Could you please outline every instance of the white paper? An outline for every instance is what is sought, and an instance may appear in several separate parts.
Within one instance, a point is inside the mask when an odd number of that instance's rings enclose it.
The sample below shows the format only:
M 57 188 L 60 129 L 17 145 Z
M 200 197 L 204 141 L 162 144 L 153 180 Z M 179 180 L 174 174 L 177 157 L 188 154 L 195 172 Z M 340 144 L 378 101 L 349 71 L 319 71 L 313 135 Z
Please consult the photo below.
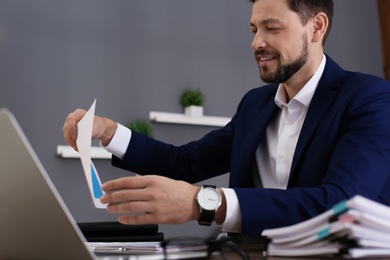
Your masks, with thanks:
M 100 198 L 104 193 L 101 187 L 101 183 L 100 178 L 96 169 L 91 159 L 91 153 L 92 135 L 94 115 L 95 114 L 96 98 L 90 108 L 81 120 L 77 123 L 78 134 L 76 142 L 80 156 L 81 161 L 84 172 L 89 188 L 93 202 L 96 208 L 106 208 L 107 205 L 100 202 Z
M 92 250 L 96 252 L 97 251 L 104 252 L 104 251 L 108 252 L 117 251 L 127 251 L 132 250 L 132 251 L 136 250 L 146 252 L 160 252 L 164 250 L 161 246 L 161 242 L 156 241 L 152 241 L 150 242 L 86 242 L 86 245 Z

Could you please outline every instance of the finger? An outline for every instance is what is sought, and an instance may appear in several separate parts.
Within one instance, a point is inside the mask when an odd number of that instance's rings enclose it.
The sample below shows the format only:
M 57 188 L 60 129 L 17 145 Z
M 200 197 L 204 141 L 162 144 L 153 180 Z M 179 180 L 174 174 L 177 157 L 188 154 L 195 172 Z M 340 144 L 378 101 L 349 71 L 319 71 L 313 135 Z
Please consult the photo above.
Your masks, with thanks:
M 133 225 L 138 224 L 175 224 L 179 223 L 175 221 L 164 216 L 159 215 L 152 212 L 144 212 L 146 213 L 141 213 L 133 215 L 125 215 L 118 217 L 118 221 L 123 224 Z
M 132 225 L 151 224 L 161 224 L 163 223 L 159 223 L 155 218 L 153 214 L 149 213 L 142 213 L 144 214 L 140 214 L 128 216 L 121 216 L 118 218 L 118 222 L 122 223 L 120 224 Z
M 104 204 L 113 204 L 122 203 L 130 201 L 145 201 L 149 197 L 143 189 L 123 189 L 125 190 L 120 190 L 109 193 L 104 194 L 100 199 L 100 201 Z
M 63 131 L 66 138 L 67 139 L 72 140 L 76 140 L 77 136 L 77 121 L 75 112 L 69 114 L 66 119 L 63 127 Z
M 106 207 L 107 212 L 116 214 L 119 213 L 125 214 L 133 213 L 146 212 L 150 212 L 151 210 L 150 203 L 143 201 L 129 201 L 131 202 L 127 202 L 118 204 L 111 204 L 107 205 L 107 209 Z
M 64 138 L 66 142 L 69 145 L 74 149 L 77 151 L 77 146 L 76 142 L 77 136 L 77 127 L 76 130 L 74 130 L 70 127 L 69 122 L 67 119 L 63 127 L 63 132 Z
M 144 188 L 150 184 L 151 180 L 150 181 L 151 178 L 147 176 L 131 176 L 129 177 L 124 177 L 106 182 L 102 186 L 103 191 L 108 192 L 109 192 L 126 189 L 139 189 Z
M 65 141 L 77 151 L 77 146 L 76 142 L 77 138 L 77 123 L 82 119 L 86 112 L 85 110 L 81 109 L 76 109 L 74 112 L 69 114 L 66 119 L 63 128 L 63 133 Z

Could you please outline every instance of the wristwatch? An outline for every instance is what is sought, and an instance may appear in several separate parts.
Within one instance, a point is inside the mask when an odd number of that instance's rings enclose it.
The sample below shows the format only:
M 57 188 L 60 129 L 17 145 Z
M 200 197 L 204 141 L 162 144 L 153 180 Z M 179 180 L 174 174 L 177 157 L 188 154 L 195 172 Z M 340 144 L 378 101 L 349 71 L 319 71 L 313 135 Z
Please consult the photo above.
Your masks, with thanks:
M 214 221 L 214 217 L 217 210 L 221 204 L 222 200 L 220 193 L 217 191 L 216 186 L 212 185 L 203 185 L 197 195 L 195 199 L 196 199 L 199 205 L 200 209 L 200 216 L 197 222 L 201 225 L 205 225 L 210 226 L 213 221 Z

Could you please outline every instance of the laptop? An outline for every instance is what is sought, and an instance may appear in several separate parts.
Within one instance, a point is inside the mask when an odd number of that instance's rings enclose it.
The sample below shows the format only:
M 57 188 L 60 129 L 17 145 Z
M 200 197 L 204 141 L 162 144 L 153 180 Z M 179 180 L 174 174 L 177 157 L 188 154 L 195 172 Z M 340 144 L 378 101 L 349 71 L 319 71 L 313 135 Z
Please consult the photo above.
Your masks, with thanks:
M 91 243 L 88 244 L 79 224 L 73 219 L 71 214 L 34 151 L 17 121 L 11 112 L 4 108 L 0 108 L 0 235 L 0 259 L 80 259 L 84 260 L 93 259 L 118 260 L 131 259 L 166 259 L 161 251 L 155 252 L 148 250 L 121 252 L 115 250 L 123 248 L 123 244 L 110 246 L 105 250 L 106 245 L 94 252 L 91 248 Z M 169 253 L 168 259 L 182 259 L 206 257 L 208 252 L 202 249 L 201 251 L 175 252 Z M 152 243 L 151 249 L 161 244 L 156 241 L 143 243 L 144 248 L 147 243 Z M 82 225 L 84 232 L 88 231 L 88 226 Z M 141 245 L 134 245 L 133 249 L 139 249 Z
M 9 110 L 0 107 L 0 231 L 0 259 L 95 259 L 94 255 L 85 245 L 86 241 L 76 223 L 28 141 L 17 121 Z

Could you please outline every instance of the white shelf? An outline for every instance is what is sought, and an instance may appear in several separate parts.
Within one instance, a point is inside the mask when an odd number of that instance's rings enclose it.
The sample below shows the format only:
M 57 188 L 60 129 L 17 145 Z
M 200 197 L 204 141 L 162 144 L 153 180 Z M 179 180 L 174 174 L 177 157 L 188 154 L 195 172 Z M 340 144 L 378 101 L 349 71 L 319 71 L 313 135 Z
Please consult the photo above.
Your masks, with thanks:
M 221 127 L 225 126 L 229 121 L 230 123 L 231 118 L 226 117 L 204 116 L 198 118 L 190 117 L 187 116 L 183 114 L 178 113 L 174 113 L 160 112 L 151 111 L 150 113 L 149 111 L 149 119 L 153 121 L 164 123 L 186 124 L 193 125 L 197 125 L 212 126 Z
M 57 148 L 57 155 L 63 158 L 80 158 L 79 153 L 74 150 L 71 146 L 65 145 L 58 145 Z M 94 146 L 92 147 L 91 148 L 91 158 L 94 159 L 111 159 L 112 154 L 108 152 L 103 148 L 101 147 Z

